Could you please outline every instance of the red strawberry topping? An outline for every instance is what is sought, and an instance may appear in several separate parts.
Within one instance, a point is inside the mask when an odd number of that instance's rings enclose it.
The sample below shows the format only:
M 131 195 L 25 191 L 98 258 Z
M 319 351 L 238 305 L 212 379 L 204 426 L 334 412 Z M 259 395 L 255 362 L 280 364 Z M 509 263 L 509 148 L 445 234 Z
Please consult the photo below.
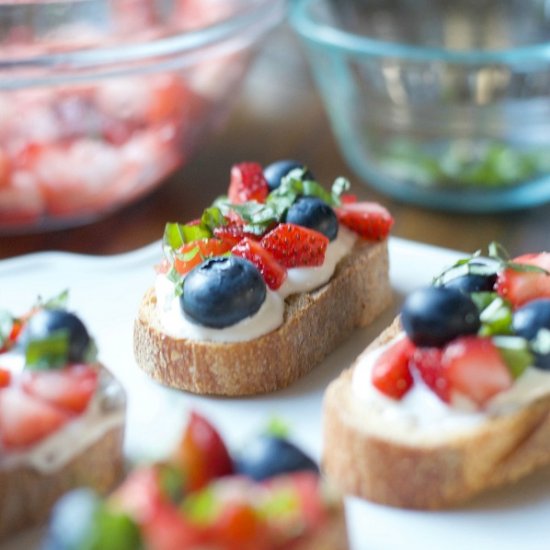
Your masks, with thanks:
M 11 375 L 10 371 L 6 370 L 7 369 L 0 368 L 0 388 L 7 387 L 10 383 L 11 379 Z
M 394 222 L 393 218 L 387 209 L 377 203 L 371 202 L 345 202 L 340 206 L 335 208 L 335 212 L 338 218 L 339 222 L 356 232 L 363 238 L 373 240 L 381 240 L 387 237 Z
M 279 263 L 288 268 L 305 266 L 310 267 L 322 265 L 329 242 L 329 239 L 324 235 L 314 230 L 292 224 L 284 223 L 278 225 L 264 236 L 261 240 L 261 245 L 272 254 Z
M 514 307 L 519 307 L 529 301 L 540 298 L 550 298 L 550 274 L 541 272 L 529 272 L 519 271 L 510 267 L 498 274 L 496 285 L 496 290 L 501 296 L 510 300 Z M 513 260 L 514 263 L 536 266 L 550 272 L 550 252 L 544 252 L 542 253 L 526 254 L 518 257 Z
M 228 243 L 232 246 L 237 244 L 245 237 L 256 240 L 260 238 L 251 233 L 245 232 L 244 227 L 244 222 L 241 220 L 234 219 L 225 225 L 217 227 L 213 230 L 214 236 L 223 241 Z
M 25 393 L 19 389 L 11 387 L 0 391 L 0 440 L 5 448 L 18 448 L 28 446 L 53 433 L 69 420 L 70 415 L 58 408 L 46 402 Z
M 413 380 L 409 365 L 410 357 L 414 350 L 414 346 L 410 340 L 406 337 L 399 340 L 382 352 L 375 362 L 372 373 L 372 382 L 375 387 L 387 396 L 396 399 L 401 399 L 413 385 Z
M 230 183 L 228 193 L 229 201 L 235 204 L 241 204 L 250 201 L 256 201 L 262 204 L 266 200 L 269 190 L 268 184 L 263 174 L 263 168 L 259 163 L 249 162 L 244 162 L 233 166 L 231 170 Z
M 69 412 L 80 413 L 86 409 L 91 398 L 96 391 L 98 380 L 98 370 L 90 366 L 82 364 L 75 364 L 63 369 L 46 371 L 25 372 L 22 381 L 22 387 L 27 393 Z
M 440 348 L 430 347 L 423 348 L 419 347 L 414 350 L 411 359 L 410 366 L 416 368 L 426 385 L 444 402 L 450 403 L 450 388 L 446 370 L 444 369 L 442 361 L 442 351 Z
M 446 371 L 450 387 L 468 397 L 478 405 L 482 406 L 492 397 L 502 391 L 509 389 L 514 381 L 506 364 L 490 338 L 486 338 L 474 336 L 466 336 L 455 339 L 444 348 L 442 359 L 443 367 Z
M 202 239 L 184 244 L 178 251 L 179 257 L 175 257 L 174 267 L 179 274 L 184 275 L 208 258 L 225 254 L 231 249 L 231 244 L 216 238 L 211 238 L 207 239 Z
M 214 478 L 230 474 L 234 471 L 231 459 L 223 440 L 213 426 L 201 416 L 193 412 L 191 416 L 182 440 L 176 454 L 175 460 L 186 473 L 186 481 L 188 490 L 197 490 L 203 487 Z
M 270 252 L 262 247 L 260 243 L 247 237 L 240 241 L 237 245 L 232 248 L 231 252 L 235 255 L 246 259 L 253 263 L 258 269 L 262 275 L 267 285 L 273 290 L 278 289 L 282 284 L 286 278 L 287 274 L 287 270 L 278 262 Z

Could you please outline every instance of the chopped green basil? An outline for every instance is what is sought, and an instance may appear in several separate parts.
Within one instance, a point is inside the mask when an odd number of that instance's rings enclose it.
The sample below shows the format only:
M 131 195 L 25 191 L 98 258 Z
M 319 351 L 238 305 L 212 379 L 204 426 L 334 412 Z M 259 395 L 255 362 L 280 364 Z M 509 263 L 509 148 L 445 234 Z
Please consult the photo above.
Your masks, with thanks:
M 204 489 L 187 495 L 182 505 L 185 516 L 194 523 L 201 525 L 206 525 L 210 524 L 215 520 L 219 513 L 220 508 L 219 503 L 212 488 L 208 487 Z
M 498 349 L 501 355 L 514 378 L 518 378 L 528 367 L 533 364 L 533 356 L 529 348 L 529 343 L 524 338 L 517 336 L 495 336 L 492 341 Z
M 512 319 L 513 313 L 509 302 L 498 296 L 489 303 L 489 305 L 480 313 L 480 320 L 482 325 L 479 334 L 482 336 L 503 335 L 512 334 Z
M 49 370 L 59 368 L 66 365 L 69 351 L 69 338 L 68 331 L 64 330 L 59 330 L 52 333 L 48 338 L 37 340 L 32 340 L 27 343 L 25 351 L 25 358 L 26 368 L 34 370 Z

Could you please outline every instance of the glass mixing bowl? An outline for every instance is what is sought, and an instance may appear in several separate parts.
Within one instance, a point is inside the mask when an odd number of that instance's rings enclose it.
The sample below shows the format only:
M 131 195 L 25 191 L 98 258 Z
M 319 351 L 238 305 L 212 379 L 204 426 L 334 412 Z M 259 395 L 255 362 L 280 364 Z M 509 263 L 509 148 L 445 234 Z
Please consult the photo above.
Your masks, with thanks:
M 284 0 L 34 0 L 0 0 L 0 232 L 7 233 L 57 228 L 87 223 L 132 201 L 150 191 L 187 160 L 206 135 L 223 124 L 261 37 L 284 17 Z
M 528 207 L 550 201 L 550 3 L 546 0 L 334 0 L 296 0 L 291 11 L 291 22 L 304 44 L 333 128 L 345 158 L 366 183 L 398 199 L 434 208 L 456 211 L 487 212 Z

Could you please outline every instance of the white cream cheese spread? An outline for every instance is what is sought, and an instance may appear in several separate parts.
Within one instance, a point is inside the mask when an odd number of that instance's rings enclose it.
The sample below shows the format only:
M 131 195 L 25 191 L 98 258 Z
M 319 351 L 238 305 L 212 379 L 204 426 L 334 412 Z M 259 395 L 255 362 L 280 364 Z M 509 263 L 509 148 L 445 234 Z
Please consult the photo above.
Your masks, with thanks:
M 276 291 L 267 290 L 265 301 L 255 314 L 231 326 L 221 329 L 210 328 L 197 324 L 186 318 L 181 309 L 179 300 L 174 291 L 174 284 L 163 274 L 158 275 L 155 284 L 155 292 L 157 300 L 157 311 L 161 325 L 166 334 L 175 338 L 185 338 L 198 341 L 231 342 L 249 341 L 275 330 L 283 323 L 285 303 L 283 299 L 292 294 L 310 291 L 320 287 L 328 282 L 332 276 L 339 261 L 351 251 L 357 238 L 357 234 L 341 226 L 336 239 L 329 243 L 323 264 L 317 267 L 291 268 L 287 270 L 287 278 L 281 287 Z
M 511 388 L 496 395 L 488 402 L 483 410 L 477 410 L 470 400 L 464 396 L 454 395 L 451 405 L 443 402 L 423 381 L 420 377 L 413 373 L 414 383 L 407 393 L 399 400 L 387 397 L 375 388 L 372 383 L 372 370 L 378 356 L 404 334 L 400 334 L 387 344 L 360 357 L 354 368 L 352 380 L 352 393 L 367 409 L 381 418 L 386 428 L 388 424 L 393 424 L 418 436 L 446 433 L 447 434 L 469 429 L 484 421 L 489 417 L 504 414 L 518 409 L 550 392 L 550 373 L 530 366 L 514 383 Z

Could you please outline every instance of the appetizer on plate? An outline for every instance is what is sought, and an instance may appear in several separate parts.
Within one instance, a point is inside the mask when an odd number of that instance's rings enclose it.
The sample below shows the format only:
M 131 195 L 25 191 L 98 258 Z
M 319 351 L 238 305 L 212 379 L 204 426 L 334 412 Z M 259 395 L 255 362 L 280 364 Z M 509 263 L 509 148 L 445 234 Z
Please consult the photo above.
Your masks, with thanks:
M 54 508 L 45 544 L 45 550 L 113 549 L 120 550 L 291 550 L 343 550 L 347 548 L 347 538 L 342 504 L 327 488 L 320 476 L 316 464 L 289 440 L 282 435 L 264 434 L 251 442 L 240 454 L 230 455 L 224 442 L 214 427 L 198 413 L 192 413 L 180 443 L 171 457 L 165 461 L 138 467 L 131 472 L 123 483 L 104 501 L 92 491 L 80 489 L 65 495 Z
M 376 502 L 400 507 L 434 509 L 455 505 L 489 488 L 513 482 L 550 462 L 550 253 L 527 254 L 510 261 L 500 246 L 492 244 L 487 258 L 478 254 L 460 261 L 435 279 L 432 286 L 420 289 L 408 296 L 403 305 L 400 317 L 361 354 L 353 365 L 328 387 L 324 402 L 324 466 L 328 475 L 340 489 Z
M 221 197 L 197 219 L 185 224 L 167 223 L 164 238 L 164 260 L 159 267 L 155 285 L 145 293 L 135 324 L 134 349 L 138 365 L 157 380 L 170 386 L 202 394 L 245 395 L 269 392 L 285 387 L 308 372 L 349 335 L 355 327 L 368 325 L 392 300 L 388 272 L 387 237 L 394 220 L 386 209 L 376 203 L 360 202 L 348 193 L 349 183 L 343 178 L 337 178 L 330 193 L 316 182 L 310 171 L 296 161 L 279 161 L 264 168 L 255 162 L 233 165 L 227 197 Z
M 81 320 L 65 308 L 65 294 L 47 302 L 40 302 L 21 318 L 0 310 L 0 539 L 46 518 L 51 507 L 62 493 L 79 486 L 90 486 L 100 492 L 110 490 L 123 471 L 122 446 L 125 409 L 125 398 L 120 386 L 108 371 L 97 361 L 95 344 Z

